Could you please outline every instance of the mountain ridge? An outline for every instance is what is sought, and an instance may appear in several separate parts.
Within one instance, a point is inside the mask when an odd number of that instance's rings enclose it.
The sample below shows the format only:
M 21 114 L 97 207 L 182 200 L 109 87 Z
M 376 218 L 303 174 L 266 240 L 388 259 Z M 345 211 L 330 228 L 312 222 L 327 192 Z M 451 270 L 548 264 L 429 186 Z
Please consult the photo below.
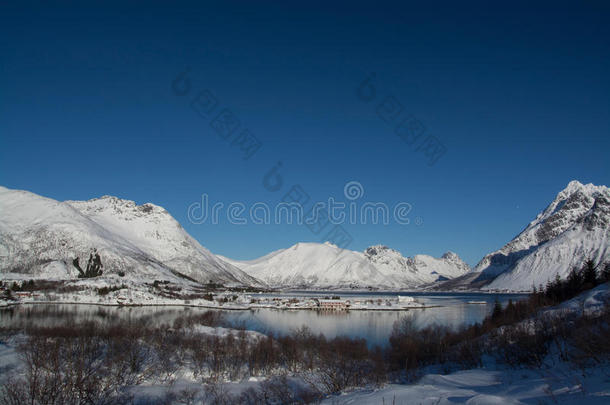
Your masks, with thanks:
M 161 277 L 192 279 L 201 283 L 214 282 L 230 285 L 261 285 L 261 283 L 231 265 L 220 260 L 191 237 L 173 217 L 162 207 L 149 203 L 138 206 L 135 202 L 110 196 L 106 196 L 85 201 L 58 201 L 23 190 L 13 190 L 0 186 L 0 244 L 7 254 L 0 257 L 0 272 L 28 275 L 50 274 L 55 277 L 73 277 L 77 274 L 71 262 L 76 256 L 84 260 L 94 248 L 98 250 L 106 270 L 115 273 L 126 273 L 130 276 L 150 278 Z
M 455 277 L 468 271 L 469 267 L 454 253 L 448 252 L 441 259 L 425 255 L 417 255 L 411 258 L 405 258 L 399 252 L 384 245 L 374 245 L 361 252 L 342 249 L 329 243 L 300 242 L 290 247 L 274 251 L 253 260 L 240 261 L 220 256 L 224 260 L 240 268 L 252 276 L 260 279 L 271 286 L 279 288 L 314 288 L 318 289 L 331 288 L 378 288 L 401 289 L 415 288 L 442 279 Z
M 52 277 L 77 277 L 71 261 L 77 257 L 84 260 L 94 248 L 99 250 L 107 271 L 118 273 L 133 272 L 135 277 L 169 277 L 237 286 L 249 286 L 289 288 L 373 288 L 396 289 L 447 288 L 526 291 L 559 276 L 565 278 L 570 270 L 592 258 L 599 265 L 610 261 L 610 191 L 608 187 L 581 183 L 575 180 L 569 183 L 521 232 L 499 249 L 484 256 L 472 269 L 455 253 L 448 251 L 439 258 L 420 254 L 404 258 L 399 251 L 380 244 L 371 246 L 360 252 L 340 248 L 328 242 L 322 243 L 300 242 L 290 247 L 273 251 L 254 260 L 240 261 L 214 254 L 189 235 L 164 207 L 149 203 L 138 205 L 133 201 L 107 195 L 84 201 L 58 201 L 23 190 L 13 190 L 0 186 L 0 274 L 45 275 Z
M 597 263 L 604 263 L 610 261 L 609 233 L 608 226 L 610 222 L 610 189 L 605 186 L 597 186 L 573 180 L 564 189 L 560 191 L 549 205 L 543 210 L 516 236 L 501 248 L 485 256 L 472 270 L 477 276 L 471 283 L 484 283 L 486 289 L 500 289 L 529 290 L 534 285 L 544 284 L 558 275 L 564 279 L 571 269 L 580 266 L 588 259 L 592 259 Z

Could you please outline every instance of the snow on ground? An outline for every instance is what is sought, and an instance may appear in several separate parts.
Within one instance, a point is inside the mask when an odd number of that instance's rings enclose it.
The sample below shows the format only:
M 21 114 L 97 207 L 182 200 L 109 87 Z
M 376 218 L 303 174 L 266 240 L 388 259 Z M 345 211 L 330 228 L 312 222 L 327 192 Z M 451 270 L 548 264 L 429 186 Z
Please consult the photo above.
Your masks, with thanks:
M 581 294 L 555 307 L 548 310 L 549 312 L 556 311 L 585 311 L 586 314 L 595 314 L 603 308 L 605 303 L 610 302 L 610 283 L 605 283 Z
M 415 383 L 406 385 L 392 384 L 379 390 L 358 390 L 329 398 L 321 403 L 336 405 L 361 404 L 419 404 L 423 405 L 430 404 L 540 404 L 553 403 L 586 405 L 610 404 L 610 364 L 584 370 L 578 369 L 573 365 L 560 361 L 560 357 L 556 350 L 551 350 L 540 369 L 514 369 L 498 364 L 487 356 L 483 359 L 484 368 L 454 372 L 448 375 L 428 374 Z M 583 293 L 559 305 L 542 311 L 543 314 L 557 315 L 569 312 L 577 314 L 597 314 L 610 299 L 610 284 L 606 283 Z
M 433 405 L 456 404 L 482 405 L 497 404 L 507 405 L 518 404 L 582 404 L 593 405 L 610 403 L 610 366 L 587 369 L 584 374 L 568 367 L 566 364 L 558 364 L 553 367 L 540 370 L 488 369 L 475 369 L 455 372 L 447 375 L 427 374 L 413 384 L 391 384 L 376 390 L 366 389 L 353 391 L 328 397 L 320 403 L 328 405 L 354 405 L 358 404 L 401 405 Z M 171 386 L 148 383 L 134 387 L 131 391 L 136 395 L 136 402 L 162 398 L 169 392 L 179 392 L 185 389 L 202 390 L 203 386 L 184 375 Z M 22 366 L 15 349 L 16 341 L 10 343 L 0 342 L 0 373 Z M 243 381 L 225 382 L 222 389 L 236 396 L 248 388 L 256 388 L 265 378 L 253 377 Z M 238 330 L 216 327 L 197 326 L 194 330 L 203 333 L 225 337 L 229 332 L 237 336 Z M 307 384 L 297 377 L 290 377 L 291 382 L 305 386 Z M 253 332 L 251 337 L 258 338 L 264 335 Z
M 178 284 L 167 281 L 143 280 L 136 280 L 128 276 L 122 277 L 112 274 L 93 278 L 77 279 L 67 279 L 58 275 L 46 279 L 25 277 L 20 273 L 5 273 L 0 280 L 10 286 L 15 282 L 20 285 L 33 279 L 39 287 L 50 281 L 56 282 L 56 288 L 49 290 L 22 291 L 13 293 L 14 300 L 7 300 L 1 290 L 5 287 L 0 287 L 0 307 L 8 305 L 42 303 L 112 305 L 135 305 L 139 306 L 156 305 L 188 306 L 234 310 L 247 310 L 255 308 L 265 308 L 299 310 L 320 310 L 318 303 L 311 297 L 304 298 L 287 294 L 266 296 L 240 291 L 210 292 L 195 283 L 185 282 Z M 361 297 L 348 300 L 339 300 L 352 310 L 380 310 L 389 311 L 416 309 L 430 307 L 416 301 L 408 302 L 401 302 L 396 298 L 373 299 L 375 297 Z M 210 293 L 215 297 L 213 301 L 205 299 Z M 100 294 L 102 288 L 107 288 L 111 290 Z
M 468 404 L 472 405 L 483 404 L 584 404 L 590 405 L 610 404 L 610 364 L 582 370 L 559 360 L 558 353 L 551 351 L 540 369 L 512 369 L 497 363 L 487 356 L 483 360 L 484 368 L 458 371 L 443 376 L 430 368 L 422 378 L 411 384 L 391 384 L 378 389 L 358 389 L 328 397 L 321 403 L 331 405 L 372 404 L 415 404 Z M 546 311 L 596 312 L 610 296 L 610 285 L 604 284 Z M 202 390 L 202 386 L 193 379 L 189 373 L 184 373 L 173 386 L 161 385 L 152 383 L 134 387 L 134 392 L 140 399 L 160 398 L 169 391 L 176 392 L 185 388 Z M 6 342 L 0 342 L 0 374 L 21 365 L 15 350 L 18 336 Z M 190 328 L 193 332 L 222 337 L 232 334 L 238 338 L 240 331 L 235 329 L 197 325 Z M 251 387 L 255 387 L 265 379 L 251 378 L 243 381 L 224 382 L 223 389 L 235 395 Z M 266 335 L 252 331 L 245 331 L 247 339 L 260 339 Z M 298 376 L 292 376 L 292 380 L 305 384 Z
M 416 383 L 408 385 L 393 384 L 378 390 L 356 391 L 328 398 L 321 403 L 330 405 L 381 404 L 395 405 L 404 404 L 424 405 L 463 404 L 475 405 L 500 404 L 552 404 L 552 403 L 593 405 L 610 403 L 610 370 L 599 369 L 589 371 L 588 377 L 571 375 L 568 369 L 563 375 L 549 371 L 514 370 L 492 371 L 481 369 L 461 371 L 446 375 L 428 374 Z
M 0 340 L 0 375 L 4 374 L 5 372 L 13 370 L 21 366 L 22 363 L 15 349 L 15 345 Z
M 238 337 L 241 332 L 245 333 L 246 339 L 249 341 L 255 341 L 266 338 L 268 336 L 257 331 L 249 330 L 240 330 L 231 328 L 219 327 L 214 327 L 202 325 L 195 325 L 190 328 L 194 333 L 200 333 L 212 336 L 217 336 L 221 338 L 225 338 L 229 335 L 233 335 L 234 337 Z

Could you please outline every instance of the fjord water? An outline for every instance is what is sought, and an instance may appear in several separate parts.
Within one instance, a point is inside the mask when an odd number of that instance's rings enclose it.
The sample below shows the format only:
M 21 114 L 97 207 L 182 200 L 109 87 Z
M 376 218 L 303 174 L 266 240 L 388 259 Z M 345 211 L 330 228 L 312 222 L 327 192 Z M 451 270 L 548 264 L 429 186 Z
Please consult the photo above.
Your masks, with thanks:
M 367 311 L 363 310 L 341 311 L 268 310 L 264 309 L 250 311 L 249 313 L 233 313 L 232 318 L 242 323 L 249 329 L 284 334 L 305 325 L 314 333 L 321 333 L 330 338 L 341 335 L 366 339 L 370 346 L 377 345 L 384 346 L 388 344 L 388 340 L 395 322 L 405 317 L 412 318 L 419 328 L 435 324 L 457 328 L 464 325 L 470 325 L 483 320 L 492 311 L 496 298 L 504 307 L 510 299 L 515 301 L 527 298 L 526 294 L 445 293 L 425 293 L 421 292 L 403 293 L 384 293 L 372 292 L 368 293 L 326 292 L 290 292 L 285 295 L 291 297 L 321 297 L 337 295 L 344 299 L 353 299 L 360 300 L 395 299 L 397 295 L 411 295 L 419 302 L 428 306 L 423 309 L 380 311 Z M 475 304 L 469 302 L 485 302 L 485 304 Z
M 510 298 L 514 301 L 526 298 L 524 294 L 443 293 L 408 293 L 418 301 L 430 307 L 423 309 L 413 309 L 405 311 L 373 311 L 363 310 L 341 311 L 287 310 L 266 308 L 247 310 L 213 310 L 222 312 L 231 325 L 265 333 L 286 334 L 305 325 L 315 334 L 323 333 L 328 339 L 339 335 L 366 339 L 369 345 L 386 346 L 394 323 L 404 317 L 413 318 L 418 328 L 434 324 L 458 327 L 479 322 L 492 310 L 496 299 L 505 305 Z M 118 320 L 141 320 L 151 325 L 167 325 L 171 327 L 176 318 L 189 314 L 194 314 L 212 310 L 206 308 L 171 306 L 149 306 L 117 307 L 80 304 L 36 304 L 18 306 L 0 310 L 0 327 L 19 325 L 40 325 L 51 326 L 71 317 L 77 325 L 79 321 L 90 320 L 108 323 Z M 404 293 L 290 292 L 285 294 L 272 294 L 278 297 L 322 297 L 332 295 L 338 295 L 346 299 L 395 299 L 397 295 L 408 295 Z M 486 304 L 470 303 L 474 301 Z

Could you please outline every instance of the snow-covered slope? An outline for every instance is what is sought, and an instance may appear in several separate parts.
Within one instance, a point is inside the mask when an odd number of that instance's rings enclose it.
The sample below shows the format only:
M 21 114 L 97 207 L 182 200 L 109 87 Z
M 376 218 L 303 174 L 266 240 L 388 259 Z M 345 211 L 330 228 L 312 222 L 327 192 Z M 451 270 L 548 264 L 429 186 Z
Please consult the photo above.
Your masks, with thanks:
M 261 280 L 274 287 L 306 288 L 339 288 L 343 287 L 362 288 L 373 286 L 393 287 L 395 283 L 379 271 L 361 254 L 349 250 L 341 249 L 329 243 L 320 244 L 316 243 L 298 243 L 289 248 L 276 251 L 257 259 L 250 261 L 234 261 L 227 258 L 222 259 L 233 264 L 252 276 Z
M 70 205 L 86 216 L 107 229 L 128 239 L 148 255 L 183 274 L 202 282 L 220 280 L 233 283 L 237 282 L 247 285 L 256 285 L 260 283 L 239 269 L 221 260 L 200 244 L 186 232 L 178 222 L 163 208 L 149 203 L 138 206 L 132 201 L 124 200 L 109 196 L 105 196 L 100 198 L 87 201 L 65 201 Z
M 426 255 L 417 255 L 407 258 L 403 257 L 400 252 L 382 245 L 378 245 L 367 248 L 364 252 L 365 257 L 383 274 L 400 281 L 403 284 L 409 286 L 415 286 L 454 278 L 462 275 L 470 270 L 468 265 L 460 259 L 458 255 L 452 252 L 448 252 L 442 255 L 441 258 L 436 258 Z
M 610 261 L 610 189 L 604 186 L 584 185 L 577 181 L 571 181 L 564 190 L 560 192 L 550 205 L 541 213 L 516 237 L 502 248 L 484 257 L 472 271 L 478 273 L 477 281 L 490 280 L 485 288 L 496 289 L 527 290 L 533 285 L 544 284 L 556 276 L 565 277 L 573 267 L 581 267 L 588 258 L 593 259 L 597 263 L 604 263 Z
M 424 255 L 418 255 L 412 258 L 405 258 L 397 251 L 380 245 L 367 248 L 363 253 L 339 248 L 327 242 L 323 244 L 315 243 L 299 243 L 287 249 L 278 250 L 260 258 L 250 261 L 237 261 L 226 258 L 221 258 L 233 264 L 252 276 L 262 280 L 271 286 L 287 288 L 365 288 L 369 287 L 382 288 L 412 288 L 439 280 L 458 276 L 468 271 L 468 266 L 453 253 L 448 253 L 439 259 Z
M 137 206 L 134 202 L 111 197 L 105 197 L 82 202 L 76 201 L 60 202 L 28 192 L 0 187 L 0 273 L 16 273 L 57 278 L 74 278 L 78 274 L 72 264 L 73 258 L 78 257 L 84 266 L 92 249 L 97 249 L 101 257 L 105 272 L 114 273 L 124 272 L 127 277 L 152 279 L 166 277 L 184 279 L 183 275 L 201 282 L 218 282 L 230 285 L 258 285 L 259 282 L 233 266 L 217 258 L 190 236 L 166 210 L 152 204 Z

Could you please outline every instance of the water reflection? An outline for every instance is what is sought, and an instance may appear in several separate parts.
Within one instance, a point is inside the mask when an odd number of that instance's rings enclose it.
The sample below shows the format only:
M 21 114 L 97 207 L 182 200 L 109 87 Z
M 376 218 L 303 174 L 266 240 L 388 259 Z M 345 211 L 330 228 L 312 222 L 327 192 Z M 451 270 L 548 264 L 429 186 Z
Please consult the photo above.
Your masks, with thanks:
M 418 327 L 436 324 L 457 327 L 481 321 L 492 309 L 496 298 L 504 304 L 510 299 L 517 300 L 526 297 L 524 295 L 461 294 L 433 293 L 435 294 L 411 293 L 419 301 L 429 306 L 436 305 L 440 307 L 402 311 L 331 311 L 258 309 L 247 311 L 221 311 L 231 325 L 240 326 L 266 333 L 286 334 L 306 324 L 315 334 L 321 333 L 330 338 L 340 335 L 365 338 L 370 345 L 387 345 L 394 322 L 404 317 L 412 317 Z M 197 314 L 210 310 L 201 308 L 177 307 L 109 307 L 90 305 L 26 305 L 0 310 L 0 326 L 25 327 L 29 325 L 38 325 L 51 326 L 59 322 L 77 325 L 79 322 L 93 320 L 108 324 L 122 320 L 140 322 L 151 326 L 172 325 L 175 319 L 186 314 Z M 365 296 L 370 299 L 395 297 L 398 293 L 378 294 L 370 293 Z M 319 296 L 325 294 L 299 292 L 290 296 Z M 341 293 L 342 298 L 358 296 L 362 298 L 363 294 Z M 483 301 L 488 304 L 468 304 L 472 301 Z

